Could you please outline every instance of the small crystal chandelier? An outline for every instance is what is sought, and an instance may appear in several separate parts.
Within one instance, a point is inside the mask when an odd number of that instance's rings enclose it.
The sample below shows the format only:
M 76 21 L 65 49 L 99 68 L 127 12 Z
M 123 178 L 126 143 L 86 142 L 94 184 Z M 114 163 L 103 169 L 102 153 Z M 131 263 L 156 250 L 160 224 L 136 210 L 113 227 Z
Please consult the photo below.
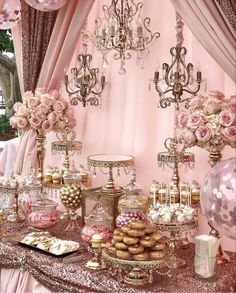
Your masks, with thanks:
M 98 106 L 100 103 L 100 96 L 103 91 L 105 84 L 105 76 L 102 74 L 100 81 L 98 76 L 99 72 L 99 68 L 91 68 L 90 64 L 92 60 L 92 55 L 87 53 L 87 46 L 84 42 L 82 53 L 78 55 L 77 59 L 79 63 L 78 69 L 75 67 L 71 69 L 71 78 L 70 81 L 67 74 L 64 75 L 64 82 L 66 90 L 69 94 L 69 100 L 71 105 L 78 105 L 80 101 L 85 108 L 89 102 L 91 106 Z
M 132 0 L 112 0 L 110 7 L 104 4 L 103 9 L 104 16 L 101 20 L 99 16 L 95 21 L 95 30 L 93 33 L 87 32 L 87 35 L 96 47 L 103 55 L 104 63 L 107 63 L 106 54 L 112 51 L 116 51 L 112 57 L 116 60 L 120 60 L 120 67 L 119 74 L 125 74 L 125 61 L 131 58 L 131 52 L 133 51 L 137 52 L 137 63 L 142 67 L 145 54 L 148 54 L 150 47 L 155 39 L 157 39 L 160 35 L 158 32 L 152 33 L 149 27 L 151 19 L 147 17 L 142 21 L 141 14 L 143 3 L 141 2 L 136 3 Z
M 154 82 L 156 90 L 159 94 L 160 98 L 159 103 L 162 108 L 165 108 L 171 105 L 171 103 L 175 103 L 178 110 L 179 108 L 179 104 L 184 102 L 187 109 L 189 107 L 190 97 L 186 97 L 182 99 L 182 96 L 185 92 L 192 95 L 196 95 L 200 88 L 202 80 L 201 73 L 197 65 L 196 79 L 194 79 L 193 74 L 193 64 L 188 62 L 187 66 L 185 62 L 185 57 L 187 53 L 187 49 L 182 46 L 183 40 L 183 28 L 184 24 L 180 16 L 176 12 L 176 29 L 177 33 L 176 36 L 177 42 L 176 46 L 170 49 L 170 53 L 172 57 L 172 61 L 171 65 L 166 64 L 168 63 L 163 63 L 162 68 L 163 73 L 161 79 L 158 69 L 154 72 Z M 169 92 L 173 96 L 166 96 Z

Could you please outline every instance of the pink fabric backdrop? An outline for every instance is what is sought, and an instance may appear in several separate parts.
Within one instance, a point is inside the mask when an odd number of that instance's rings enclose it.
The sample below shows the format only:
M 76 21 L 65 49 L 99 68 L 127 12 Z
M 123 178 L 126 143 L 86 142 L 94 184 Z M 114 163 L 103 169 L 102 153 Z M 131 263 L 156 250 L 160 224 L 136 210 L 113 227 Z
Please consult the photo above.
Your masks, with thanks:
M 164 62 L 169 63 L 171 58 L 169 52 L 170 47 L 175 46 L 175 10 L 170 1 L 152 0 L 144 2 L 144 15 L 151 17 L 151 29 L 159 31 L 161 36 L 152 47 L 145 69 L 141 70 L 136 66 L 134 55 L 126 66 L 127 72 L 124 77 L 118 74 L 119 63 L 109 56 L 109 68 L 106 73 L 107 84 L 102 96 L 102 108 L 89 107 L 85 108 L 79 107 L 74 108 L 78 118 L 77 129 L 77 139 L 83 142 L 83 150 L 81 156 L 74 157 L 77 166 L 82 163 L 87 166 L 87 155 L 99 153 L 120 153 L 134 155 L 137 172 L 137 181 L 143 186 L 146 196 L 153 179 L 165 182 L 170 176 L 170 171 L 163 172 L 157 165 L 157 153 L 164 150 L 164 142 L 166 138 L 173 135 L 174 123 L 174 110 L 173 106 L 166 109 L 157 108 L 158 95 L 151 83 L 151 90 L 149 90 L 149 84 L 154 72 L 157 61 L 160 65 Z M 207 91 L 216 89 L 223 92 L 227 98 L 235 92 L 235 85 L 195 38 L 189 29 L 185 25 L 184 32 L 184 44 L 187 48 L 187 62 L 200 63 L 203 77 L 207 79 Z M 209 153 L 196 147 L 191 149 L 196 155 L 196 167 L 194 171 L 180 170 L 182 181 L 194 179 L 201 182 L 211 167 L 207 162 Z M 95 3 L 88 17 L 88 29 L 92 30 L 94 26 L 94 18 L 101 13 L 101 5 L 110 2 L 104 0 Z M 90 43 L 89 51 L 93 56 L 93 67 L 101 65 L 101 56 Z M 46 161 L 48 165 L 54 165 L 62 166 L 60 160 L 48 151 L 46 155 Z M 107 178 L 98 169 L 96 178 L 93 178 L 93 186 L 99 186 L 106 182 Z M 200 233 L 208 233 L 209 229 L 205 219 L 200 215 Z M 121 178 L 115 180 L 122 186 L 127 184 L 132 176 L 126 176 L 121 170 Z M 235 150 L 227 146 L 223 153 L 223 158 L 228 158 L 235 155 Z M 236 250 L 235 242 L 227 239 L 224 244 L 227 249 Z M 76 64 L 76 56 L 79 52 L 80 47 L 78 43 L 78 50 L 75 54 L 69 69 Z M 48 144 L 56 138 L 51 133 L 47 138 Z M 204 94 L 205 84 L 200 91 Z
M 29 272 L 22 270 L 22 271 L 18 269 L 1 269 L 0 274 L 0 292 L 3 293 L 47 293 L 52 292 L 46 288 L 37 281 L 34 278 Z
M 222 16 L 215 2 L 218 1 L 200 0 L 196 1 L 188 0 L 171 0 L 174 6 L 185 21 L 193 33 L 200 42 L 209 53 L 231 78 L 234 81 L 236 81 L 236 74 L 235 70 L 236 64 L 236 34 L 232 32 Z

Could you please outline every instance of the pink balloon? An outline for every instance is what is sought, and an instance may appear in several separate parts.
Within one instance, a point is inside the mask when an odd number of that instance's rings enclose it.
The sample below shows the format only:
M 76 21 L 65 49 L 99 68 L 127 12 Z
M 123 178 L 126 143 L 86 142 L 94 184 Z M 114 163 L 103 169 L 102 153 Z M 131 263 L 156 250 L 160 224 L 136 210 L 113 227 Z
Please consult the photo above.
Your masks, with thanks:
M 38 10 L 45 11 L 50 11 L 57 10 L 63 6 L 69 0 L 25 0 L 26 3 L 32 7 Z
M 20 0 L 3 0 L 0 5 L 0 29 L 4 30 L 13 28 L 19 22 L 21 18 L 21 5 Z
M 200 197 L 201 207 L 210 224 L 222 235 L 224 235 L 232 239 L 236 240 L 236 158 L 230 158 L 219 163 L 208 173 L 202 185 L 201 190 Z

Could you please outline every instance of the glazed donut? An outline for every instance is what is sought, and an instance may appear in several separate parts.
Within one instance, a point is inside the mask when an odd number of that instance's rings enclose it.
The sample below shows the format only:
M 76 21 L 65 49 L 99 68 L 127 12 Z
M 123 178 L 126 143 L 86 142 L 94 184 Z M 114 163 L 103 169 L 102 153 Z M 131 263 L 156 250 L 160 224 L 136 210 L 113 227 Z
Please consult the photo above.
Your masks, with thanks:
M 163 251 L 154 251 L 150 252 L 150 258 L 153 259 L 163 259 L 165 256 L 165 252 Z
M 108 247 L 107 249 L 109 253 L 109 254 L 114 255 L 116 255 L 116 251 L 117 249 L 113 246 Z
M 144 230 L 146 226 L 144 221 L 140 220 L 134 220 L 130 222 L 130 226 L 132 229 L 143 230 Z
M 140 244 L 144 246 L 145 247 L 151 247 L 155 246 L 156 242 L 156 240 L 154 238 L 147 236 L 141 239 L 140 240 Z
M 118 235 L 123 232 L 119 229 L 121 228 L 118 228 L 114 230 L 113 235 Z
M 161 242 L 160 243 L 156 243 L 156 245 L 152 247 L 152 250 L 156 251 L 160 251 L 165 249 L 166 246 L 165 243 Z
M 144 253 L 140 253 L 140 254 L 133 255 L 134 260 L 139 261 L 144 261 L 149 259 L 149 253 L 145 252 Z
M 127 226 L 123 226 L 119 229 L 124 233 L 127 233 L 130 228 Z
M 144 232 L 146 235 L 153 234 L 155 232 L 155 228 L 151 226 L 147 226 L 144 230 Z
M 116 252 L 116 256 L 121 259 L 129 259 L 131 255 L 130 254 L 128 251 L 121 250 L 117 250 Z
M 115 244 L 115 248 L 119 250 L 127 250 L 128 248 L 128 247 L 125 243 L 121 242 L 116 242 Z
M 127 233 L 129 236 L 134 237 L 141 237 L 145 235 L 144 230 L 129 229 Z
M 135 244 L 137 245 L 132 245 L 128 247 L 128 251 L 132 254 L 140 254 L 144 252 L 144 247 L 141 245 Z
M 151 237 L 155 239 L 157 241 L 159 241 L 163 236 L 158 232 L 156 232 L 152 234 Z
M 107 242 L 106 244 L 106 248 L 108 248 L 112 246 L 112 243 L 111 242 Z
M 113 236 L 113 240 L 117 242 L 118 242 L 122 241 L 125 235 L 124 233 L 120 232 L 120 234 L 114 234 Z
M 139 239 L 135 237 L 132 237 L 126 236 L 123 238 L 123 242 L 128 245 L 133 245 L 138 243 Z
M 114 246 L 116 242 L 113 238 L 111 241 L 112 246 L 113 245 Z

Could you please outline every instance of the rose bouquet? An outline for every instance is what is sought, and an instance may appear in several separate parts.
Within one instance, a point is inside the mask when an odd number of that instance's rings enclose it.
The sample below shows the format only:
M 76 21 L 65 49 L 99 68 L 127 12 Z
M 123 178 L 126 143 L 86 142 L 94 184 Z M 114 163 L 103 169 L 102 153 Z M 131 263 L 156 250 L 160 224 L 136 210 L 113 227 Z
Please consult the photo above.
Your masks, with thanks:
M 224 95 L 217 91 L 210 91 L 208 96 L 199 96 L 195 97 L 191 100 L 189 109 L 184 111 L 178 111 L 176 115 L 176 138 L 179 143 L 183 143 L 186 147 L 190 147 L 196 145 L 212 153 L 215 152 L 221 152 L 225 145 L 230 145 L 235 148 L 236 146 L 236 96 L 232 96 L 228 99 L 224 99 Z
M 34 93 L 30 91 L 25 92 L 22 97 L 23 103 L 18 102 L 14 104 L 13 108 L 15 112 L 14 116 L 10 118 L 10 125 L 14 128 L 23 131 L 30 129 L 34 129 L 38 132 L 42 131 L 46 133 L 52 130 L 58 132 L 62 131 L 66 128 L 71 129 L 76 125 L 76 120 L 74 116 L 72 108 L 65 99 L 61 97 L 59 92 L 56 90 L 51 91 L 50 93 L 46 93 L 44 89 L 40 88 L 37 88 Z

